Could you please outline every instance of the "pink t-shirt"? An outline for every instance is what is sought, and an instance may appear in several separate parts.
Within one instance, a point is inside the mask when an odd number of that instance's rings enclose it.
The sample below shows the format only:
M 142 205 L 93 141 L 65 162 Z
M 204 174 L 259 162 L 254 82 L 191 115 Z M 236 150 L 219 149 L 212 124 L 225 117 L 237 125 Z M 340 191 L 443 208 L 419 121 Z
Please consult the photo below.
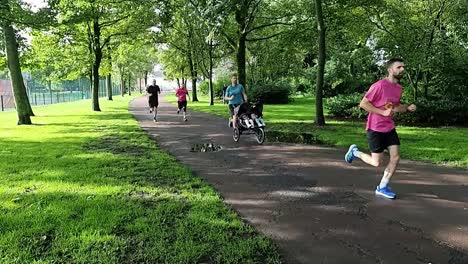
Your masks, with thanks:
M 390 107 L 395 107 L 400 105 L 400 103 L 402 92 L 402 88 L 398 83 L 393 83 L 386 79 L 382 79 L 372 85 L 365 95 L 365 99 L 366 97 L 374 107 L 381 109 L 387 109 Z M 384 116 L 377 114 L 373 113 L 369 113 L 366 128 L 366 130 L 370 129 L 374 131 L 381 132 L 388 132 L 395 128 L 395 124 L 392 116 Z
M 179 88 L 178 90 L 177 88 L 176 95 L 178 98 L 179 103 L 180 102 L 183 102 L 187 100 L 186 97 L 187 93 L 188 95 L 188 90 L 186 89 Z

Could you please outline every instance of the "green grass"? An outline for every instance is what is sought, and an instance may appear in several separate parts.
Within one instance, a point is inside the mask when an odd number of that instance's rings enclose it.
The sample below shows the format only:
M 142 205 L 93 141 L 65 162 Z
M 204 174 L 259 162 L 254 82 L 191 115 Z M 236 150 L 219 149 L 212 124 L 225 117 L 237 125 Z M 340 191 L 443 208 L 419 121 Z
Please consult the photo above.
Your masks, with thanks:
M 313 122 L 315 115 L 315 102 L 313 98 L 295 97 L 293 102 L 287 105 L 268 105 L 264 106 L 264 118 L 267 124 L 269 130 L 279 131 L 289 133 L 311 133 L 319 140 L 327 144 L 345 148 L 354 143 L 364 150 L 368 150 L 365 132 L 365 122 L 347 121 L 339 121 L 326 118 L 327 125 L 323 128 L 314 126 Z M 421 127 L 398 126 L 397 129 L 401 142 L 401 156 L 406 159 L 424 161 L 428 161 L 433 163 L 468 168 L 468 140 L 465 139 L 468 134 L 468 128 L 446 127 L 437 128 Z M 188 108 L 196 110 L 215 114 L 227 118 L 229 115 L 227 110 L 227 106 L 222 104 L 221 101 L 216 101 L 214 106 L 208 106 L 208 97 L 200 96 L 200 102 L 189 102 Z M 168 97 L 171 102 L 175 102 L 176 98 Z
M 256 233 L 252 227 L 246 224 L 230 209 L 224 205 L 219 195 L 199 178 L 193 176 L 189 170 L 159 148 L 138 126 L 127 110 L 128 98 L 115 97 L 113 102 L 101 100 L 102 113 L 92 112 L 90 100 L 33 108 L 37 116 L 32 118 L 34 126 L 16 126 L 16 116 L 14 111 L 0 113 L 0 263 L 281 263 L 280 257 L 271 241 Z

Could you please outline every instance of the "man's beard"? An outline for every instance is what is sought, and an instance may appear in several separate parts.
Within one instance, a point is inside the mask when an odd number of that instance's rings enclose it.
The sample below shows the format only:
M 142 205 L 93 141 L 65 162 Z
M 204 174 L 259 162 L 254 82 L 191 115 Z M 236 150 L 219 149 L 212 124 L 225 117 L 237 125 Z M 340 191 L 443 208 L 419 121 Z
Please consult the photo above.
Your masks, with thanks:
M 404 74 L 403 73 L 401 74 L 393 74 L 393 77 L 397 79 L 397 80 L 401 80 L 403 78 Z

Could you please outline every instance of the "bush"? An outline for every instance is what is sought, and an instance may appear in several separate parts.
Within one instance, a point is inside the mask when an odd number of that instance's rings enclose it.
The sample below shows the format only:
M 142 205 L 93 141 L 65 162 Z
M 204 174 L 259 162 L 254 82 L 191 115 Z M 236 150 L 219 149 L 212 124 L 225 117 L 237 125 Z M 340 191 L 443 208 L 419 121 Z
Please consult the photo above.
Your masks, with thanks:
M 443 126 L 452 125 L 468 125 L 468 101 L 465 100 L 455 101 L 447 99 L 435 100 L 429 100 L 421 99 L 415 103 L 417 107 L 417 111 L 412 113 L 397 114 L 396 121 L 400 122 L 400 123 L 438 126 L 445 125 Z
M 324 95 L 325 97 L 329 97 L 344 94 L 348 94 L 363 93 L 369 89 L 369 88 L 372 84 L 372 82 L 368 82 L 361 80 L 357 80 L 353 79 L 351 80 L 340 80 L 330 84 L 329 90 L 325 89 L 324 91 Z
M 214 95 L 219 98 L 222 98 L 223 92 L 223 87 L 226 86 L 226 87 L 230 85 L 231 84 L 231 80 L 229 76 L 225 76 L 219 78 L 213 83 Z
M 311 87 L 307 85 L 300 83 L 296 88 L 296 92 L 302 94 L 309 93 L 307 92 L 311 91 Z
M 207 95 L 209 92 L 209 82 L 205 80 L 204 81 L 200 83 L 198 89 L 203 95 Z
M 259 84 L 253 85 L 247 90 L 247 94 L 250 101 L 255 102 L 261 102 L 265 104 L 287 104 L 289 101 L 289 97 L 291 88 L 288 84 L 284 83 L 271 83 L 269 84 Z
M 416 103 L 417 111 L 412 113 L 408 112 L 395 115 L 395 121 L 402 124 L 439 126 L 456 125 L 468 125 L 468 102 L 465 100 L 455 101 L 447 99 L 437 100 L 429 100 L 421 99 Z M 362 119 L 368 115 L 364 110 L 360 109 L 359 104 L 363 96 L 361 93 L 355 93 L 350 95 L 339 95 L 328 99 L 328 100 L 325 106 L 330 116 L 338 118 L 343 118 Z
M 363 118 L 367 116 L 367 114 L 364 110 L 360 109 L 359 104 L 363 97 L 362 93 L 355 93 L 348 95 L 339 95 L 328 99 L 325 105 L 326 109 L 327 109 L 330 116 L 340 118 Z

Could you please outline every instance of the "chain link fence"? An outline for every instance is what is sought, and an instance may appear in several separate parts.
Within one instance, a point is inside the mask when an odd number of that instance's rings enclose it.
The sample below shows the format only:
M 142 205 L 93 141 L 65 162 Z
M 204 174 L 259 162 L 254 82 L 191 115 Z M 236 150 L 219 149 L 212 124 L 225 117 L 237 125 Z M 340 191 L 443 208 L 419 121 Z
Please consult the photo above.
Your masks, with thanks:
M 77 80 L 65 81 L 49 83 L 45 85 L 43 83 L 33 79 L 25 79 L 25 83 L 29 100 L 32 106 L 36 106 L 53 104 L 87 99 L 91 99 L 92 95 L 90 81 L 86 78 L 81 78 Z M 15 108 L 15 104 L 10 80 L 0 80 L 0 106 L 2 111 Z M 107 97 L 107 83 L 105 79 L 101 79 L 99 85 L 99 97 Z M 118 85 L 112 83 L 112 95 L 118 95 L 121 93 Z

